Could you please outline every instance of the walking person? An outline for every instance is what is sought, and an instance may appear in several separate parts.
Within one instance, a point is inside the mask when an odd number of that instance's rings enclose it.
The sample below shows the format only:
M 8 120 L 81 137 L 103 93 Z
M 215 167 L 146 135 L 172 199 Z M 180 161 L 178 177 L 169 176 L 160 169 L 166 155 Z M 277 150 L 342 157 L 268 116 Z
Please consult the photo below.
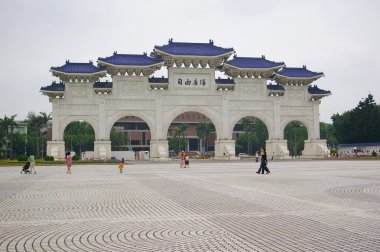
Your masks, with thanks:
M 267 155 L 264 147 L 261 147 L 260 151 L 261 159 L 260 167 L 258 171 L 255 173 L 260 174 L 261 171 L 261 174 L 264 174 L 264 169 L 266 172 L 266 174 L 269 174 L 270 172 L 267 166 Z
M 35 164 L 35 159 L 34 155 L 30 155 L 27 161 L 30 162 L 30 166 L 31 170 L 30 174 L 32 174 L 34 170 L 34 175 L 35 173 L 36 175 Z
M 65 162 L 67 167 L 67 174 L 71 174 L 72 158 L 71 153 L 69 152 L 66 153 L 66 158 Z
M 119 164 L 120 175 L 121 174 L 123 173 L 124 164 L 123 159 Z
M 189 157 L 188 153 L 185 153 L 185 166 L 183 167 L 188 168 L 189 168 Z
M 180 156 L 180 168 L 185 168 L 185 159 L 186 155 L 184 151 L 181 151 Z

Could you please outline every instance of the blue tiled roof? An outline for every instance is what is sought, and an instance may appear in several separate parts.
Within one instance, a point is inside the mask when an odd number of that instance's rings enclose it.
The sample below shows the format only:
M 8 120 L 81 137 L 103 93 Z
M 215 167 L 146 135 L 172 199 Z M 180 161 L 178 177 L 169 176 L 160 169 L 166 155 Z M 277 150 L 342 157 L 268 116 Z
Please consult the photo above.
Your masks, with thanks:
M 148 66 L 163 62 L 163 60 L 155 58 L 148 57 L 145 53 L 141 55 L 129 54 L 117 54 L 117 52 L 115 52 L 112 56 L 104 58 L 98 58 L 98 61 L 101 61 L 109 64 L 116 65 L 137 66 Z
M 311 94 L 331 94 L 331 92 L 327 90 L 320 89 L 315 85 L 313 86 L 309 86 L 308 88 L 308 92 Z
M 231 53 L 235 52 L 233 48 L 224 48 L 215 46 L 212 40 L 211 39 L 209 43 L 196 43 L 178 42 L 174 42 L 170 38 L 169 43 L 169 44 L 161 46 L 155 46 L 155 49 L 172 55 L 176 55 L 199 56 L 217 56 L 222 55 L 227 53 Z
M 46 91 L 57 92 L 61 92 L 65 91 L 65 86 L 63 82 L 56 83 L 54 80 L 51 85 L 43 87 L 41 87 L 40 91 Z
M 276 84 L 268 84 L 267 87 L 268 90 L 285 90 L 283 86 L 284 85 Z
M 168 83 L 168 78 L 160 77 L 162 78 L 156 77 L 151 77 L 148 79 L 149 83 Z
M 219 79 L 215 79 L 216 84 L 235 84 L 234 79 L 229 78 L 225 79 L 217 78 Z
M 340 144 L 339 143 L 338 148 L 341 147 L 359 147 L 380 146 L 380 142 L 377 142 L 373 143 L 360 143 L 344 144 Z
M 267 60 L 264 56 L 263 56 L 259 58 L 241 57 L 233 56 L 235 57 L 231 60 L 230 60 L 225 63 L 234 66 L 238 68 L 272 68 L 281 66 L 285 66 L 285 62 L 276 62 Z
M 104 70 L 95 66 L 94 66 L 92 62 L 86 63 L 72 63 L 68 61 L 66 61 L 65 65 L 64 65 L 60 67 L 51 67 L 51 70 L 56 71 L 67 73 L 87 74 L 100 72 Z
M 319 72 L 313 72 L 305 68 L 307 67 L 305 66 L 301 68 L 296 68 L 284 67 L 276 74 L 288 77 L 301 78 L 310 78 L 314 77 L 323 76 L 323 72 L 317 73 Z
M 95 82 L 93 85 L 93 88 L 112 88 L 113 84 L 112 82 L 107 82 L 109 81 L 103 82 L 97 81 L 99 82 Z

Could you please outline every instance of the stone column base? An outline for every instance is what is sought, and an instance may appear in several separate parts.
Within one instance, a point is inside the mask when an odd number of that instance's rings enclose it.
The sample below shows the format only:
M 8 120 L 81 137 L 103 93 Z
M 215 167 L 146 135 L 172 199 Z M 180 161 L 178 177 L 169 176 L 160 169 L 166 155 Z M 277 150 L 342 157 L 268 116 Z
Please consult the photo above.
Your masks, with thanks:
M 327 140 L 305 140 L 304 150 L 303 150 L 301 158 L 323 158 L 328 155 Z
M 97 160 L 110 160 L 111 158 L 111 141 L 94 141 L 94 159 Z
M 150 143 L 150 159 L 156 161 L 166 161 L 170 160 L 169 155 L 169 150 L 168 141 L 166 140 L 158 140 L 160 141 L 155 140 L 151 140 Z
M 229 160 L 236 159 L 235 156 L 235 140 L 216 140 L 215 143 L 215 159 L 225 160 Z
M 287 146 L 287 140 L 266 140 L 266 145 L 267 159 L 269 160 L 273 158 L 274 159 L 288 159 L 289 157 L 289 152 Z
M 49 156 L 53 156 L 54 158 L 54 160 L 65 160 L 65 142 L 63 141 L 47 141 L 47 155 Z

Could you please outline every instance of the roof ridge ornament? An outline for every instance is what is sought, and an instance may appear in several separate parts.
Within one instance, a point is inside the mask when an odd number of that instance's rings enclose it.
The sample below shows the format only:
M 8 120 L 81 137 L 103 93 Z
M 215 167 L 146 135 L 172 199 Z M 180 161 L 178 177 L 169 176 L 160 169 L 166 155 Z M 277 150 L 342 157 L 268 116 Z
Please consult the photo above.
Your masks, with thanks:
M 265 59 L 265 55 L 262 55 L 262 59 Z
M 117 51 L 115 51 L 114 50 L 113 55 L 116 55 L 117 53 Z
M 306 69 L 307 69 L 306 65 L 303 65 L 303 68 Z
M 170 38 L 168 42 L 170 43 L 168 44 L 172 44 L 173 42 L 173 38 Z
M 211 39 L 209 39 L 209 44 L 214 45 L 214 41 Z
M 68 60 L 67 58 L 66 63 L 70 63 L 69 58 Z

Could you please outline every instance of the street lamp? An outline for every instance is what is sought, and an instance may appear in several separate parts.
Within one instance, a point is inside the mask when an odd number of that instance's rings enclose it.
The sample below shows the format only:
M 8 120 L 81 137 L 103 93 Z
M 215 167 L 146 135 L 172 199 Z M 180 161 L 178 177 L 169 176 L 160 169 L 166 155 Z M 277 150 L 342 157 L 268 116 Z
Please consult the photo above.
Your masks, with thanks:
M 304 126 L 301 124 L 300 125 L 296 125 L 296 127 L 294 127 L 294 156 L 298 155 L 297 154 L 296 141 L 296 134 L 297 126 L 302 127 Z

